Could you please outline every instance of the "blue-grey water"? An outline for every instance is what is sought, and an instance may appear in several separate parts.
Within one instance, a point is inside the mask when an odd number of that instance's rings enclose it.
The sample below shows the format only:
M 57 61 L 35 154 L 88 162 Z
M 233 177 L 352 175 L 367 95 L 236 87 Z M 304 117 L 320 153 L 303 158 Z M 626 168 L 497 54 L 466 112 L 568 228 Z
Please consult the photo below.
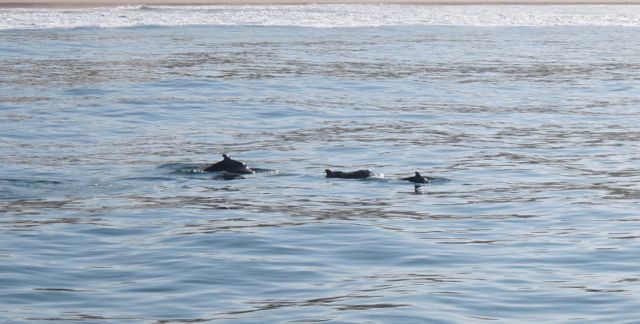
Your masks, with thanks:
M 49 28 L 0 30 L 0 322 L 172 323 L 177 322 L 299 323 L 310 322 L 357 323 L 573 322 L 636 322 L 640 317 L 640 54 L 640 28 L 624 26 L 384 26 L 323 28 L 294 26 L 196 25 L 113 28 Z M 262 172 L 227 182 L 201 170 L 225 152 Z M 385 176 L 363 180 L 325 179 L 325 168 L 344 170 L 370 169 Z M 416 172 L 442 178 L 416 193 L 411 183 L 399 180 Z

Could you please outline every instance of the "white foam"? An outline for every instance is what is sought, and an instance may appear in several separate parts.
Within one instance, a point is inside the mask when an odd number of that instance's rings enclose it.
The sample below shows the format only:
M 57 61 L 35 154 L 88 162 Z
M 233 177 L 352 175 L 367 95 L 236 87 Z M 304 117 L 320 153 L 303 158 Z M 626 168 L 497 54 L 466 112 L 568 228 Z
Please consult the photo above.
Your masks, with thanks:
M 575 26 L 583 25 L 602 26 L 623 26 L 636 27 L 640 26 L 640 6 L 626 5 L 575 5 L 561 6 L 521 5 L 442 6 L 362 4 L 344 5 L 328 4 L 322 5 L 221 6 L 148 6 L 101 8 L 63 9 L 20 9 L 16 8 L 0 9 L 0 29 L 36 29 L 59 28 L 98 27 L 166 26 L 193 25 L 244 25 L 326 27 L 361 27 L 417 25 L 494 26 Z

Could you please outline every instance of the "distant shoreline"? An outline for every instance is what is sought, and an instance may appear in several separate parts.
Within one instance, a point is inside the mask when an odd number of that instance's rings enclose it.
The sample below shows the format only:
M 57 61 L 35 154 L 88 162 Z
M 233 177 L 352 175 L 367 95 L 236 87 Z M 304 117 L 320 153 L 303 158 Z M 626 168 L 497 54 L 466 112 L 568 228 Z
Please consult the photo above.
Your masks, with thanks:
M 0 0 L 0 8 L 23 8 L 90 7 L 130 6 L 143 5 L 167 5 L 184 6 L 207 5 L 295 5 L 318 4 L 400 4 L 423 5 L 640 5 L 640 0 L 619 1 L 617 0 L 525 0 L 521 1 L 515 0 L 451 0 L 447 1 L 441 0 Z

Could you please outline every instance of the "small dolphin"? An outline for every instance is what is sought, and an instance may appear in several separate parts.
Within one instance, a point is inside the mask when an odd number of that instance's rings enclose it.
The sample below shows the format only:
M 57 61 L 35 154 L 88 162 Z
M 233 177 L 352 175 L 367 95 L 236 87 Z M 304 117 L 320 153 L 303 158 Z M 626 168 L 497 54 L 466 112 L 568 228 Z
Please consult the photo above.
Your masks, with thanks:
M 223 160 L 215 163 L 204 169 L 204 171 L 209 172 L 222 172 L 222 171 L 230 173 L 241 174 L 254 174 L 255 172 L 249 168 L 243 163 L 239 161 L 232 159 L 226 154 L 222 154 Z
M 429 183 L 430 181 L 431 180 L 427 177 L 425 177 L 421 176 L 419 172 L 415 171 L 415 175 L 412 177 L 402 178 L 402 180 L 404 180 L 416 183 Z
M 359 170 L 350 172 L 336 171 L 332 171 L 329 169 L 325 170 L 326 174 L 326 178 L 333 178 L 356 179 L 362 179 L 367 178 L 373 176 L 373 172 L 369 170 Z

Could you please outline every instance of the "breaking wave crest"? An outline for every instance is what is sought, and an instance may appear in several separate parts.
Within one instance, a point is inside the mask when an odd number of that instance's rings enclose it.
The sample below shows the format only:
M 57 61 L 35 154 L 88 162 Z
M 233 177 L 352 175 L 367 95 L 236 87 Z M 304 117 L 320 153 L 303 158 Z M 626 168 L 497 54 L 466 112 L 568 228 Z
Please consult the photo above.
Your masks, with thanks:
M 0 9 L 0 29 L 37 29 L 99 27 L 108 28 L 146 26 L 216 25 L 294 26 L 323 28 L 342 27 L 360 27 L 422 25 L 477 26 L 617 26 L 640 27 L 640 6 L 624 5 L 481 5 L 455 6 L 367 4 L 317 4 L 309 5 L 195 6 L 131 6 L 127 7 L 60 9 L 44 8 L 20 8 Z

